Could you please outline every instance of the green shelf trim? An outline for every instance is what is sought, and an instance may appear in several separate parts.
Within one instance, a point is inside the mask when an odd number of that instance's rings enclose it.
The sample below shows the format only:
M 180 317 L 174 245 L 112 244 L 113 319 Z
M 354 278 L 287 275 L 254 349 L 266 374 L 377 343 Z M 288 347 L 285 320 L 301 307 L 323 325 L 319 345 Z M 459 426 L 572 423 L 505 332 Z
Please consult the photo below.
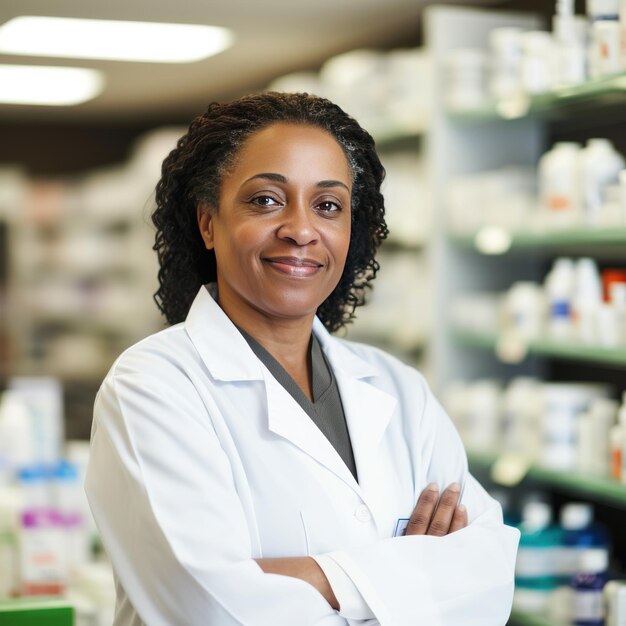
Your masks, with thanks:
M 610 245 L 626 245 L 626 228 L 622 227 L 608 228 L 594 228 L 590 227 L 583 229 L 568 229 L 538 232 L 529 231 L 523 232 L 509 232 L 511 239 L 511 245 L 505 252 L 517 249 L 522 249 L 581 246 L 588 247 L 596 247 Z M 469 235 L 457 236 L 453 235 L 448 239 L 457 248 L 472 249 L 484 254 L 476 245 L 476 235 Z
M 547 339 L 542 340 L 528 341 L 527 346 L 528 354 L 607 365 L 617 367 L 626 367 L 626 346 L 613 347 L 591 346 L 584 344 L 559 342 Z M 461 346 L 484 350 L 490 350 L 496 352 L 499 339 L 496 335 L 482 334 L 453 331 L 451 335 L 454 343 Z
M 452 109 L 447 112 L 449 119 L 460 122 L 467 122 L 517 119 L 530 116 L 544 116 L 557 115 L 573 105 L 603 100 L 626 101 L 626 72 L 590 80 L 579 85 L 560 89 L 542 95 L 522 97 L 517 101 L 512 100 L 488 101 L 482 106 L 470 109 Z
M 531 466 L 526 475 L 528 479 L 561 489 L 582 497 L 611 504 L 626 509 L 626 485 L 608 478 L 596 477 L 571 471 L 567 472 L 547 469 L 536 466 Z M 468 459 L 471 466 L 484 470 L 489 472 L 498 458 L 498 453 L 468 451 Z
M 74 608 L 66 602 L 47 599 L 28 598 L 18 598 L 20 599 L 0 600 L 0 623 L 4 626 L 74 626 Z
M 525 613 L 518 611 L 513 611 L 507 624 L 507 626 L 562 626 L 560 625 L 549 621 L 545 618 L 538 616 Z

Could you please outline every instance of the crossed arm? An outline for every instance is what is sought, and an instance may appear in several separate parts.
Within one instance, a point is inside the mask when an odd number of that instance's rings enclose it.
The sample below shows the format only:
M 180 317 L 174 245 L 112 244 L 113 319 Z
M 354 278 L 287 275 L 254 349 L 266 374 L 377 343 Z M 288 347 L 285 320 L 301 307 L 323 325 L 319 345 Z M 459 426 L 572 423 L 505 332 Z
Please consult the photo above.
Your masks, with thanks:
M 410 535 L 420 535 L 443 536 L 466 527 L 468 523 L 468 515 L 465 506 L 458 504 L 460 496 L 460 486 L 455 482 L 445 489 L 440 500 L 438 487 L 432 482 L 421 494 L 414 510 L 411 515 L 405 534 Z M 326 600 L 334 610 L 340 610 L 339 603 L 327 578 L 322 569 L 312 557 L 291 557 L 289 558 L 271 558 L 255 559 L 264 572 L 294 577 L 311 584 Z

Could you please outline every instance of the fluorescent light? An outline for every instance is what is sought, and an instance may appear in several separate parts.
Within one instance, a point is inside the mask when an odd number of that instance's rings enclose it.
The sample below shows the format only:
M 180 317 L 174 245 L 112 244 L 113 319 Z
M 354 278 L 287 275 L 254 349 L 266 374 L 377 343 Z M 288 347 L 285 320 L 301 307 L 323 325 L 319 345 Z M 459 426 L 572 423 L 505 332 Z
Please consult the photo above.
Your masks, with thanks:
M 0 28 L 0 53 L 22 55 L 69 58 L 81 58 L 124 61 L 179 63 L 197 61 L 216 54 L 230 46 L 233 38 L 229 30 L 213 26 L 68 18 L 29 16 L 20 16 L 12 19 Z
M 96 70 L 83 68 L 16 65 L 0 64 L 0 103 L 7 104 L 52 105 L 76 105 L 94 98 L 102 91 L 105 82 L 102 73 Z

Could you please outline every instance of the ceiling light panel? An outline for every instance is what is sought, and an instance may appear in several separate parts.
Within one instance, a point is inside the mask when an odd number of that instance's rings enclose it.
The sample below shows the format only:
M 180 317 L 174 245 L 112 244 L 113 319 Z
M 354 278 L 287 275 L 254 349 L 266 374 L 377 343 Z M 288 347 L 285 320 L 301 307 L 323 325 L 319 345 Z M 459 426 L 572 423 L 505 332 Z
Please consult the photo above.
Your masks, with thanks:
M 102 92 L 105 82 L 102 73 L 92 69 L 80 68 L 0 64 L 0 104 L 7 104 L 68 106 L 80 104 L 94 98 Z
M 184 63 L 197 61 L 217 54 L 232 45 L 233 37 L 229 30 L 219 27 L 202 25 L 158 23 L 31 16 L 22 16 L 11 19 L 0 28 L 0 53 L 18 55 L 144 62 L 173 63 Z

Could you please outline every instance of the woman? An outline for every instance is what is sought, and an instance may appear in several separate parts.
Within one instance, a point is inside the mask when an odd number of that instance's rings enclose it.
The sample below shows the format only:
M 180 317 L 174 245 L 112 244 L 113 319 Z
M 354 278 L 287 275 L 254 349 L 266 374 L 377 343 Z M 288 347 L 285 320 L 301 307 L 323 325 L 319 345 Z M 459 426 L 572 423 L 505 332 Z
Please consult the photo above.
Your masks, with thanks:
M 452 425 L 418 373 L 381 351 L 331 337 L 352 318 L 378 268 L 374 254 L 387 233 L 380 187 L 384 173 L 370 136 L 350 117 L 327 100 L 303 94 L 266 93 L 212 106 L 196 120 L 165 161 L 153 216 L 160 267 L 157 300 L 171 327 L 134 345 L 119 358 L 101 387 L 95 406 L 91 457 L 85 489 L 116 575 L 118 598 L 115 624 L 304 626 L 308 625 L 504 625 L 510 609 L 517 531 L 503 526 L 499 507 L 467 472 L 466 455 Z

